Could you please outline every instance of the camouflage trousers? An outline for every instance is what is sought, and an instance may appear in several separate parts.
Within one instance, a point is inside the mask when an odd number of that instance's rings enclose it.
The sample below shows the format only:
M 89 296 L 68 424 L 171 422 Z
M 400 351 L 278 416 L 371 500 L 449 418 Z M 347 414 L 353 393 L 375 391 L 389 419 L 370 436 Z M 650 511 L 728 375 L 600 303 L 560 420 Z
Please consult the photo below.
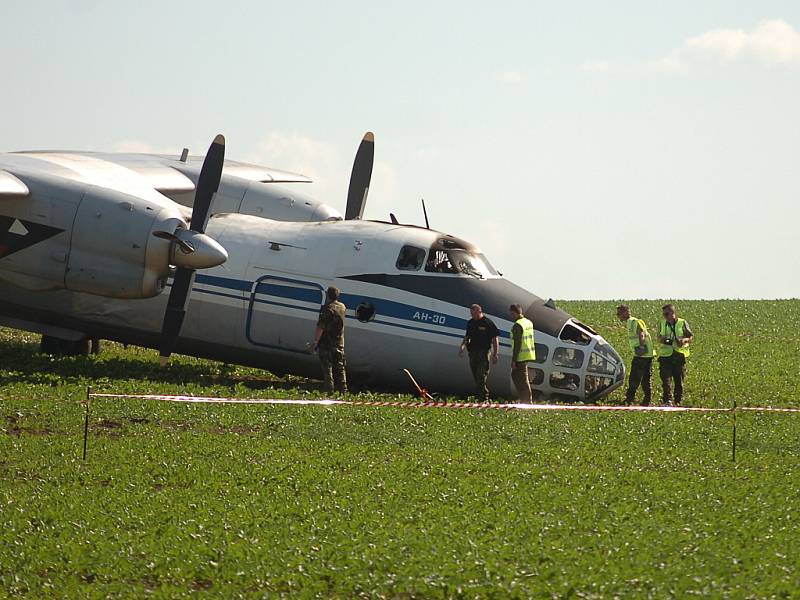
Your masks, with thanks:
M 346 359 L 344 349 L 339 347 L 328 348 L 320 347 L 318 353 L 323 372 L 323 377 L 325 384 L 325 389 L 328 393 L 336 391 L 342 393 L 347 393 L 346 368 Z

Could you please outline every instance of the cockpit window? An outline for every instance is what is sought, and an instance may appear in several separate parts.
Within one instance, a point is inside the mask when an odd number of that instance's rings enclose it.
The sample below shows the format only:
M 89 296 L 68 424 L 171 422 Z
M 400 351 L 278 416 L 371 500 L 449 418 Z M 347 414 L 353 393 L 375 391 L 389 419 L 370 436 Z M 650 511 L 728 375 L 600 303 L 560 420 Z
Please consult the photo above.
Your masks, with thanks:
M 431 272 L 466 275 L 480 279 L 497 275 L 496 271 L 490 264 L 483 254 L 471 252 L 460 248 L 444 249 L 433 247 L 430 252 L 425 267 L 426 271 Z
M 415 271 L 420 269 L 425 259 L 426 253 L 424 249 L 412 246 L 403 246 L 400 252 L 395 266 L 400 270 L 404 270 Z
M 575 343 L 581 345 L 588 345 L 592 338 L 585 332 L 581 330 L 569 323 L 564 326 L 559 338 L 563 341 Z
M 589 326 L 579 321 L 575 320 L 576 325 L 588 331 L 590 334 L 595 335 L 599 335 L 596 331 Z

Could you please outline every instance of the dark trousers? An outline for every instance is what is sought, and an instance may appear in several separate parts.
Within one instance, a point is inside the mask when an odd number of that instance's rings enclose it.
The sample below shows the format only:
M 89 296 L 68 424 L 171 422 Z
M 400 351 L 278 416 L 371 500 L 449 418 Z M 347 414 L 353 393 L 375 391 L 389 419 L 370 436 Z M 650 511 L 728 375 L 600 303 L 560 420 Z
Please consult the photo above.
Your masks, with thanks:
M 346 368 L 346 360 L 343 348 L 335 347 L 331 348 L 323 347 L 319 347 L 318 352 L 320 362 L 322 367 L 325 384 L 325 391 L 330 392 L 336 391 L 343 393 L 347 393 Z
M 685 365 L 686 359 L 684 355 L 674 351 L 672 355 L 665 357 L 659 357 L 659 373 L 662 383 L 662 387 L 663 391 L 662 398 L 664 404 L 671 404 L 673 401 L 673 382 L 674 384 L 674 403 L 677 405 L 681 404 L 683 397 L 683 382 L 685 375 Z
M 469 351 L 469 361 L 470 367 L 474 380 L 476 397 L 487 401 L 489 397 L 489 391 L 486 383 L 488 376 L 490 367 L 489 356 L 489 349 L 484 351 L 478 350 Z
M 528 373 L 528 362 L 518 362 L 515 369 L 512 370 L 512 380 L 516 389 L 519 402 L 528 403 L 532 401 L 532 395 Z
M 642 406 L 646 406 L 650 404 L 651 400 L 651 385 L 652 357 L 641 357 L 635 356 L 632 360 L 626 397 L 626 404 L 633 404 L 638 387 L 641 385 L 644 395 Z

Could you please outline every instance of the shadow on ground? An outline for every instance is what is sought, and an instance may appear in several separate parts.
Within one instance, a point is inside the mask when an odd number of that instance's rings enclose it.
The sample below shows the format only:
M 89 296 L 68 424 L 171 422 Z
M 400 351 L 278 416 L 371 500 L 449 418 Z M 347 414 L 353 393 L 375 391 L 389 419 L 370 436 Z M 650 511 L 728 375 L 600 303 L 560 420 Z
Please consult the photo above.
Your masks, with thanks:
M 174 361 L 162 368 L 155 357 L 151 359 L 133 354 L 129 357 L 110 356 L 106 353 L 86 356 L 56 356 L 40 353 L 38 344 L 9 342 L 0 342 L 0 384 L 22 383 L 44 385 L 59 385 L 64 383 L 91 382 L 101 382 L 106 379 L 146 381 L 179 385 L 191 383 L 196 386 L 215 386 L 232 387 L 241 386 L 254 390 L 275 389 L 317 392 L 322 389 L 322 383 L 298 378 L 283 379 L 265 370 L 263 377 L 237 375 L 235 366 L 210 362 L 187 364 Z

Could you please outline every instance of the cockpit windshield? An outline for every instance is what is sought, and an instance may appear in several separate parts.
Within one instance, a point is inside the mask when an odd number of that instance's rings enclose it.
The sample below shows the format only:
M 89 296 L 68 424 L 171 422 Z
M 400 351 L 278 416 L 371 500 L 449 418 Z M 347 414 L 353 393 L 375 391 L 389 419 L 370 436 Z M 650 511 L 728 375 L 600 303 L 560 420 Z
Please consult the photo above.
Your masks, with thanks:
M 497 271 L 493 268 L 483 254 L 461 248 L 445 248 L 440 244 L 435 244 L 431 249 L 424 269 L 429 272 L 467 275 L 476 278 L 481 279 L 498 275 Z

